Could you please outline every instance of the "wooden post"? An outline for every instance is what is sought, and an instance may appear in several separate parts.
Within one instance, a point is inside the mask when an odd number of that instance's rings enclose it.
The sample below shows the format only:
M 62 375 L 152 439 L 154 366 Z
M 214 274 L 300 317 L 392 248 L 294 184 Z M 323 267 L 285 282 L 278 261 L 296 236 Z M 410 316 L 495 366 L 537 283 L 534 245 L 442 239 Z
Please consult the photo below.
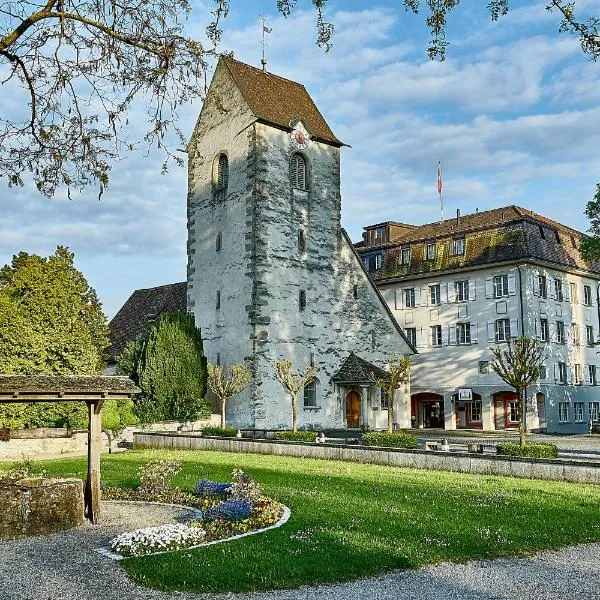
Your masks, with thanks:
M 88 427 L 88 465 L 85 498 L 86 516 L 93 524 L 98 523 L 100 515 L 100 462 L 101 440 L 101 411 L 105 400 L 87 401 L 89 418 Z

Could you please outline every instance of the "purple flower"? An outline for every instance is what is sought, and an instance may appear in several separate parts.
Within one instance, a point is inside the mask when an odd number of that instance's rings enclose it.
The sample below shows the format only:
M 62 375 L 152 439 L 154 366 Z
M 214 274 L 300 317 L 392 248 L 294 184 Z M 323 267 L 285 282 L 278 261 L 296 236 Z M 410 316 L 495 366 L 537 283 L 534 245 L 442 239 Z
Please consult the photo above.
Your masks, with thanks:
M 230 485 L 229 483 L 221 483 L 215 482 L 205 479 L 203 479 L 197 483 L 195 490 L 195 494 L 200 497 L 204 498 L 218 496 L 224 496 L 228 493 Z
M 229 521 L 241 521 L 251 516 L 252 512 L 252 506 L 249 502 L 242 500 L 229 500 L 224 502 L 206 510 L 203 515 L 203 519 L 206 521 L 212 521 L 217 519 L 221 519 Z

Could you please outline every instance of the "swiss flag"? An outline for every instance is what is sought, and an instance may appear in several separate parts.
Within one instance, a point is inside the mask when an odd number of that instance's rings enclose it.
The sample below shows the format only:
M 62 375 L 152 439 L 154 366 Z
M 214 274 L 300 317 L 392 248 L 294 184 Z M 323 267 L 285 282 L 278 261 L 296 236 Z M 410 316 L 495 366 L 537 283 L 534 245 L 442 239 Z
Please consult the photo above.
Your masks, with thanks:
M 438 193 L 441 194 L 442 190 L 442 168 L 441 161 L 439 161 L 438 166 L 438 176 L 437 185 Z

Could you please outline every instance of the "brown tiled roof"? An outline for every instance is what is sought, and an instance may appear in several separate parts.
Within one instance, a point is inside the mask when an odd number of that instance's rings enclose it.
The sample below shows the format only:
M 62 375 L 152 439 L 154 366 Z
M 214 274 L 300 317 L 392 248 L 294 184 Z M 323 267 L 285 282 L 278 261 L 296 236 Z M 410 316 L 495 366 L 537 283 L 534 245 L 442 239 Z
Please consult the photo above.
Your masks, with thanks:
M 337 373 L 332 377 L 332 381 L 337 382 L 355 383 L 358 382 L 370 382 L 369 373 L 373 373 L 376 378 L 383 379 L 388 379 L 388 373 L 382 369 L 351 352 L 342 365 Z
M 303 85 L 273 74 L 258 69 L 229 57 L 223 57 L 222 60 L 227 67 L 253 114 L 260 120 L 291 131 L 293 120 L 301 119 L 310 135 L 318 140 L 338 146 L 344 145 L 333 133 Z
M 388 243 L 378 246 L 361 246 L 358 251 L 362 254 L 378 249 L 384 249 L 384 260 L 382 268 L 369 274 L 376 280 L 413 275 L 435 271 L 523 259 L 546 261 L 569 268 L 575 268 L 600 273 L 600 262 L 595 261 L 585 262 L 576 247 L 585 235 L 580 232 L 527 209 L 515 205 L 462 216 L 459 221 L 455 218 L 419 226 Z M 452 256 L 450 252 L 453 237 L 465 235 L 465 254 L 460 256 Z M 402 265 L 399 260 L 400 250 L 403 244 L 410 244 L 411 250 L 410 264 Z M 436 240 L 436 259 L 432 261 L 425 260 L 425 243 Z
M 137 290 L 133 293 L 109 324 L 109 335 L 111 344 L 110 351 L 110 356 L 114 360 L 128 343 L 146 330 L 149 323 L 157 318 L 161 313 L 187 309 L 187 286 L 186 282 L 160 286 L 154 288 Z

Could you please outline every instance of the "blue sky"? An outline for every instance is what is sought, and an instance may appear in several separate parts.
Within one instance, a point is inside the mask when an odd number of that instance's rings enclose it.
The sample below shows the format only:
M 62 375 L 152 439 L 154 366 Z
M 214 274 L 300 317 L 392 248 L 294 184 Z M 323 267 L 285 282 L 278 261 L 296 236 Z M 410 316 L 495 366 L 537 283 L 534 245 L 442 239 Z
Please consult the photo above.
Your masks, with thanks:
M 436 191 L 437 161 L 443 160 L 446 215 L 451 216 L 459 207 L 463 214 L 509 204 L 519 204 L 583 231 L 588 228 L 583 212 L 600 179 L 600 66 L 583 57 L 576 38 L 558 33 L 558 17 L 545 12 L 545 3 L 512 2 L 510 15 L 492 24 L 483 2 L 462 4 L 450 18 L 448 59 L 443 63 L 430 62 L 425 54 L 429 37 L 423 22 L 426 16 L 403 12 L 397 0 L 329 0 L 326 17 L 335 23 L 334 48 L 327 54 L 315 46 L 314 14 L 309 0 L 299 1 L 294 15 L 286 20 L 277 14 L 274 0 L 233 0 L 221 47 L 241 60 L 260 66 L 260 14 L 266 14 L 273 29 L 268 47 L 269 71 L 304 83 L 337 136 L 349 145 L 342 154 L 342 221 L 353 239 L 359 240 L 363 226 L 386 219 L 422 224 L 439 219 L 439 201 Z M 21 189 L 0 188 L 0 265 L 20 250 L 47 255 L 60 243 L 75 252 L 77 263 L 99 295 L 110 318 L 134 290 L 186 279 L 186 170 L 173 167 L 167 176 L 159 174 L 163 156 L 154 151 L 130 154 L 113 168 L 111 185 L 99 203 L 91 189 L 68 200 L 63 192 L 48 200 L 29 185 Z M 211 1 L 197 2 L 189 24 L 189 35 L 203 34 Z M 201 102 L 183 110 L 182 128 L 191 133 Z M 581 14 L 600 14 L 600 0 L 577 1 Z M 144 126 L 142 112 L 134 112 L 130 120 L 133 130 Z M 7 97 L 0 93 L 0 111 L 9 110 Z

